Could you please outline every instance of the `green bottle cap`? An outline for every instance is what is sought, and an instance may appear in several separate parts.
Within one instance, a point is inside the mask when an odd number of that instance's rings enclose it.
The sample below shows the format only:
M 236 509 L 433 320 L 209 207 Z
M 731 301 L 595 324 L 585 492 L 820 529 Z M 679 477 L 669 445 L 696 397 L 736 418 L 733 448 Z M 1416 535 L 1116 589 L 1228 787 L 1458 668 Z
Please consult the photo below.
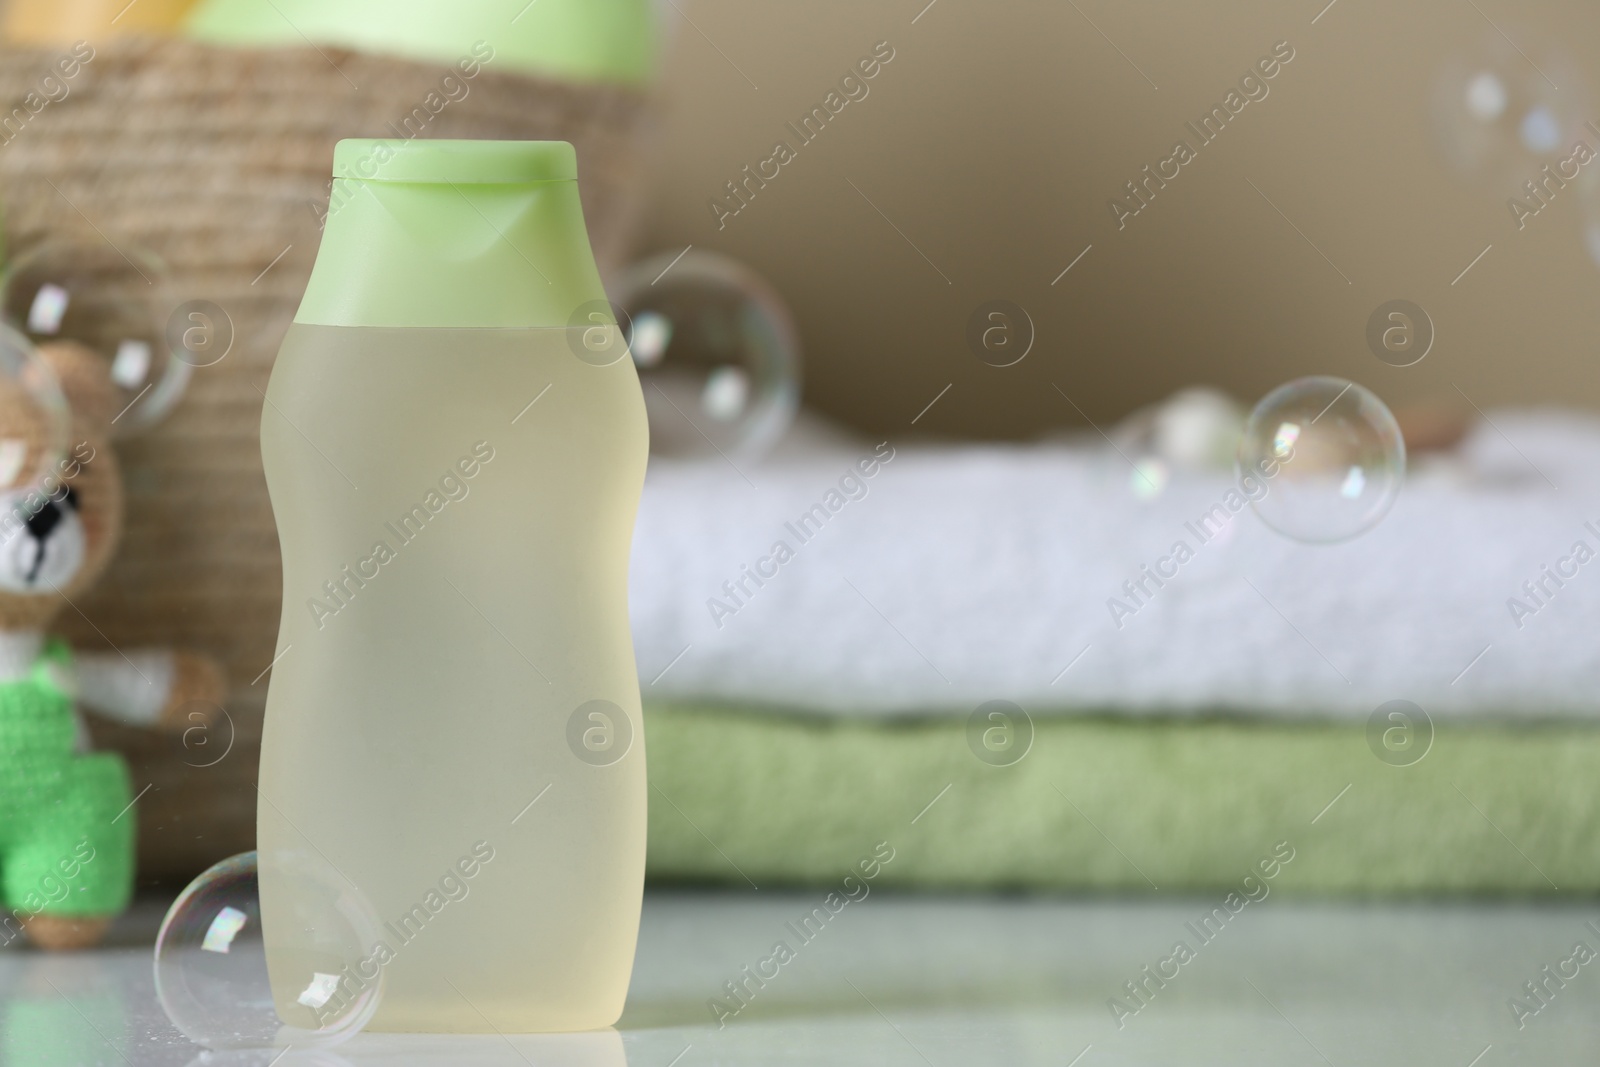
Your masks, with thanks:
M 398 140 L 342 140 L 336 147 L 332 191 L 319 252 L 295 322 L 337 326 L 492 328 L 568 327 L 574 322 L 593 322 L 582 312 L 598 310 L 611 321 L 587 236 L 578 191 L 574 149 L 566 142 Z
M 477 59 L 486 69 L 516 71 L 581 81 L 644 84 L 655 67 L 656 27 L 652 0 L 426 0 L 201 0 L 184 24 L 190 37 L 214 43 L 248 47 L 327 45 L 395 55 L 447 65 Z
M 370 181 L 475 184 L 511 184 L 550 181 L 577 181 L 576 152 L 570 143 L 562 141 L 419 140 L 345 139 L 336 144 L 332 173 L 334 177 Z

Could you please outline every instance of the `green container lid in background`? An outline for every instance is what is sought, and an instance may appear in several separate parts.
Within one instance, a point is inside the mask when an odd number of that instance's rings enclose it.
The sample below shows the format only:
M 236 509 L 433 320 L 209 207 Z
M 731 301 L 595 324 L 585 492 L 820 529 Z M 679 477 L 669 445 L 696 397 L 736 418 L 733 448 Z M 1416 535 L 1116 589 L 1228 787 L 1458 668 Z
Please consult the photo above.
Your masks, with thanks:
M 494 50 L 489 68 L 581 81 L 644 84 L 654 72 L 656 40 L 653 0 L 295 0 L 202 0 L 184 24 L 187 35 L 206 42 L 252 47 L 327 45 L 454 65 L 460 58 L 475 58 L 474 45 L 481 41 Z

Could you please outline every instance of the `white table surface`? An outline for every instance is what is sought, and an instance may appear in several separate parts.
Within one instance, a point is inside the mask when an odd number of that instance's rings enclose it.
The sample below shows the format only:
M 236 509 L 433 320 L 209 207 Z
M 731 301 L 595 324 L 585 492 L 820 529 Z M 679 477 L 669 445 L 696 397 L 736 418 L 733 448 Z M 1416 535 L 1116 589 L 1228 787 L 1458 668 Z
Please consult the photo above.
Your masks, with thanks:
M 1593 1063 L 1600 1059 L 1600 959 L 1584 967 L 1520 1031 L 1507 1003 L 1543 966 L 1565 960 L 1579 939 L 1600 951 L 1600 905 L 1427 904 L 1332 904 L 1272 898 L 1247 908 L 1120 1029 L 1106 1002 L 1181 939 L 1198 944 L 1185 927 L 1220 900 L 1163 896 L 1143 902 L 906 896 L 879 892 L 847 907 L 723 1028 L 717 1028 L 706 1002 L 787 934 L 783 927 L 821 903 L 822 892 L 650 893 L 627 1010 L 616 1031 L 582 1035 L 441 1037 L 365 1034 L 331 1052 L 289 1053 L 277 1067 L 390 1065 L 672 1067 L 744 1064 L 1039 1065 L 1439 1065 L 1443 1067 Z M 30 1028 L 5 1035 L 17 1067 L 32 1067 L 66 1039 L 100 1051 L 81 1065 L 187 1065 L 200 1054 L 165 1019 L 153 996 L 149 942 L 161 905 L 144 902 L 120 923 L 108 947 L 89 954 L 51 956 L 14 948 L 0 951 L 0 1026 Z M 210 1062 L 266 1064 L 270 1054 Z

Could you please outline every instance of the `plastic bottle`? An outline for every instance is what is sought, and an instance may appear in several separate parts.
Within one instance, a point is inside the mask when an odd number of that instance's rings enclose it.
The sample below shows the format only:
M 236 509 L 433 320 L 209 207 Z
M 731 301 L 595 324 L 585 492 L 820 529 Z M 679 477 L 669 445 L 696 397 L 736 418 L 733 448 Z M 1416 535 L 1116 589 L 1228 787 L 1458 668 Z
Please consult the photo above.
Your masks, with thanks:
M 627 561 L 647 455 L 646 418 L 639 383 L 602 291 L 580 213 L 574 150 L 564 142 L 416 141 L 341 141 L 325 233 L 307 292 L 276 360 L 262 415 L 262 450 L 283 556 L 283 613 L 263 732 L 258 811 L 263 921 L 269 964 L 297 950 L 288 914 L 300 888 L 268 862 L 272 855 L 317 856 L 370 901 L 384 932 L 371 960 L 387 984 L 372 1030 L 438 1032 L 529 1032 L 604 1028 L 619 1017 L 630 976 L 642 893 L 647 801 L 639 696 L 627 614 Z M 306 1026 L 302 990 L 274 987 L 280 1016 Z

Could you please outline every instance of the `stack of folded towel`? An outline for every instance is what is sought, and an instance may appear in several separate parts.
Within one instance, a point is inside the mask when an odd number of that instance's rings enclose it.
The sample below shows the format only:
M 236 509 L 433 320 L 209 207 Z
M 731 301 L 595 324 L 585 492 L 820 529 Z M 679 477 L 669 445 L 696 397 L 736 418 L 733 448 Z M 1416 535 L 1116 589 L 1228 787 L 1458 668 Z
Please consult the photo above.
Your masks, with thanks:
M 1127 457 L 1096 439 L 1025 447 L 931 447 L 852 439 L 805 425 L 760 466 L 652 461 L 635 541 L 631 596 L 653 791 L 650 868 L 655 877 L 744 882 L 830 881 L 883 840 L 897 849 L 885 879 L 924 886 L 1188 889 L 1228 886 L 1280 840 L 1298 850 L 1281 884 L 1316 891 L 1592 891 L 1600 887 L 1600 730 L 1600 644 L 1600 505 L 1600 423 L 1580 417 L 1506 413 L 1479 427 L 1453 453 L 1415 463 L 1395 509 L 1366 536 L 1330 547 L 1299 544 L 1270 531 L 1238 498 L 1226 471 L 1177 472 L 1160 485 L 1131 472 Z M 979 758 L 995 724 L 1029 743 L 1003 759 Z

